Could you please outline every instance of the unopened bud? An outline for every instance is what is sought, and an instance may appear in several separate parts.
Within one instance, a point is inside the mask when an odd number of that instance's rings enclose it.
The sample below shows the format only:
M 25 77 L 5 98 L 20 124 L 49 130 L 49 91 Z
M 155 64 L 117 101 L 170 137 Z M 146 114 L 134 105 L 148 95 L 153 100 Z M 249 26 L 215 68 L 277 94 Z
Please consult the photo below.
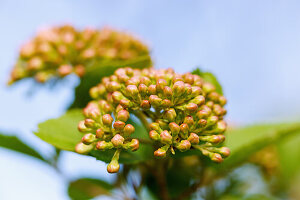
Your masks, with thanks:
M 145 84 L 140 84 L 138 88 L 141 95 L 144 96 L 147 94 L 148 88 Z
M 154 156 L 159 157 L 165 157 L 166 155 L 166 150 L 165 150 L 161 148 L 157 149 L 154 153 Z
M 86 119 L 85 119 L 84 123 L 87 128 L 91 128 L 95 127 L 95 121 L 92 119 L 88 119 L 90 118 Z
M 173 92 L 174 96 L 175 96 L 177 97 L 182 95 L 183 93 L 184 95 L 185 90 L 185 86 L 183 81 L 177 81 L 173 86 Z
M 217 153 L 211 153 L 213 154 L 209 154 L 211 155 L 209 156 L 211 160 L 215 162 L 220 163 L 224 160 L 223 159 L 221 155 Z
M 137 139 L 132 139 L 131 142 L 127 143 L 126 146 L 128 146 L 129 149 L 131 149 L 131 151 L 136 151 L 139 147 L 139 140 Z
M 190 128 L 194 123 L 194 121 L 192 116 L 189 115 L 184 118 L 184 123 L 186 123 Z
M 166 80 L 162 79 L 158 79 L 156 83 L 156 89 L 158 92 L 162 92 L 164 88 L 167 84 Z
M 172 103 L 169 99 L 164 99 L 161 104 L 161 105 L 163 108 L 167 108 L 171 107 Z
M 191 133 L 189 137 L 188 136 L 188 141 L 192 144 L 198 144 L 199 142 L 199 136 L 195 133 Z
M 189 126 L 186 124 L 184 123 L 180 125 L 180 131 L 185 134 L 187 134 L 189 130 Z
M 121 135 L 117 134 L 111 139 L 112 144 L 116 147 L 121 147 L 123 145 L 124 141 L 124 139 Z
M 215 91 L 215 86 L 210 83 L 206 82 L 204 84 L 203 82 L 203 87 L 202 87 L 204 92 L 207 93 L 209 93 Z
M 197 104 L 193 103 L 188 103 L 185 107 L 188 111 L 192 113 L 193 112 L 195 112 L 198 108 Z
M 170 122 L 174 121 L 177 115 L 176 116 L 176 111 L 172 108 L 167 110 L 164 112 L 164 119 L 168 120 Z
M 201 127 L 205 127 L 207 124 L 207 120 L 203 119 L 201 119 L 198 121 L 198 125 Z
M 152 106 L 153 105 L 155 107 L 159 107 L 161 105 L 162 99 L 160 98 L 156 95 L 150 95 L 149 100 Z
M 171 131 L 173 136 L 177 136 L 179 134 L 180 130 L 180 126 L 174 122 L 171 122 L 169 125 L 169 127 Z
M 103 124 L 107 126 L 111 126 L 113 121 L 113 119 L 110 114 L 106 114 L 102 116 L 102 120 Z
M 116 102 L 116 104 L 119 103 L 122 99 L 126 99 L 125 98 L 121 92 L 117 91 L 116 91 L 112 93 L 112 98 L 115 104 Z
M 202 89 L 200 87 L 196 86 L 192 86 L 192 91 L 191 95 L 194 97 L 195 97 L 201 94 L 202 93 Z
M 199 106 L 205 103 L 205 99 L 204 96 L 200 95 L 197 96 L 189 102 L 194 103 L 198 105 Z
M 138 93 L 139 93 L 138 89 L 136 85 L 129 85 L 126 87 L 126 91 L 129 96 L 133 98 L 137 97 Z
M 227 125 L 225 121 L 221 121 L 217 122 L 216 132 L 217 131 L 218 133 L 222 133 L 225 132 L 225 131 L 227 127 Z
M 114 148 L 114 144 L 113 146 L 112 142 L 98 141 L 96 145 L 96 148 L 99 150 L 106 150 Z
M 69 65 L 65 64 L 67 65 L 61 65 L 58 69 L 58 71 L 59 75 L 63 77 L 69 75 L 71 72 L 72 74 L 72 67 L 73 66 Z
M 219 98 L 219 102 L 221 106 L 224 106 L 227 102 L 227 100 L 224 96 L 220 96 Z
M 149 86 L 151 84 L 151 80 L 147 77 L 143 76 L 140 80 L 140 83 L 145 84 L 147 86 Z
M 191 143 L 187 140 L 182 140 L 178 145 L 177 143 L 176 148 L 181 151 L 185 151 L 189 149 L 190 149 L 191 145 Z
M 124 109 L 124 110 L 119 111 L 117 114 L 117 120 L 119 120 L 125 122 L 129 119 L 130 116 L 128 111 Z
M 142 101 L 140 105 L 142 109 L 146 110 L 150 109 L 151 105 L 149 101 L 147 100 L 142 100 Z
M 123 133 L 124 131 L 124 136 L 127 137 L 129 137 L 133 132 L 134 134 L 135 129 L 133 125 L 129 124 L 127 124 L 124 128 Z
M 151 85 L 148 87 L 148 91 L 150 95 L 152 95 L 156 94 L 156 85 Z
M 230 149 L 227 147 L 221 147 L 219 150 L 219 152 L 222 156 L 227 157 L 230 155 Z
M 171 98 L 173 94 L 173 92 L 171 88 L 167 86 L 165 86 L 163 90 L 164 96 L 168 98 Z
M 96 136 L 93 134 L 91 133 L 87 133 L 89 134 L 85 134 L 82 138 L 82 142 L 87 145 L 88 145 L 96 141 Z
M 123 130 L 125 126 L 125 122 L 119 121 L 115 121 L 113 125 L 113 126 L 116 130 L 121 131 Z
M 75 148 L 75 151 L 80 154 L 85 154 L 89 152 L 94 149 L 94 145 L 93 144 L 87 145 L 81 142 L 77 144 Z
M 119 170 L 120 166 L 117 160 L 113 160 L 108 164 L 107 168 L 107 171 L 110 173 L 117 173 Z
M 85 124 L 85 120 L 83 120 L 79 122 L 78 125 L 78 130 L 81 132 L 88 132 L 92 130 L 92 129 L 86 127 Z
M 74 69 L 74 71 L 79 77 L 83 77 L 85 73 L 85 69 L 83 65 L 76 65 Z
M 111 92 L 119 90 L 120 88 L 121 87 L 119 83 L 115 81 L 112 81 L 107 84 L 107 88 L 108 92 Z
M 162 143 L 167 144 L 172 144 L 172 137 L 168 131 L 166 130 L 165 130 L 161 132 L 160 137 Z
M 157 131 L 153 130 L 152 129 L 149 133 L 149 137 L 154 140 L 155 140 L 155 141 L 160 139 L 160 136 Z
M 103 139 L 104 134 L 105 134 L 103 130 L 103 129 L 100 128 L 96 130 L 96 137 L 101 139 L 102 137 Z
M 207 125 L 210 126 L 215 125 L 218 121 L 218 117 L 216 116 L 211 116 L 209 117 L 208 117 L 207 121 Z

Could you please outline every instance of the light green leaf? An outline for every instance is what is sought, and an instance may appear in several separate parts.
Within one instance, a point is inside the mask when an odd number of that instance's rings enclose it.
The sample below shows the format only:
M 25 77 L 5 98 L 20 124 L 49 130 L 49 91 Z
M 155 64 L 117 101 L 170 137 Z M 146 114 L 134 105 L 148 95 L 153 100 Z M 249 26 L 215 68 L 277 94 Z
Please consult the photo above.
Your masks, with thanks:
M 60 149 L 70 151 L 74 151 L 76 144 L 80 142 L 83 135 L 77 129 L 78 122 L 84 119 L 81 109 L 74 109 L 68 111 L 62 116 L 58 118 L 48 120 L 38 125 L 38 131 L 34 133 L 40 138 L 46 142 L 51 144 L 56 147 Z M 122 151 L 120 157 L 120 163 L 134 163 L 143 161 L 147 159 L 152 156 L 153 152 L 151 146 L 146 144 L 140 144 L 140 148 L 135 152 L 127 151 Z M 110 162 L 114 152 L 113 150 L 109 151 L 100 151 L 94 150 L 89 154 L 99 160 L 106 162 Z M 140 138 L 141 135 L 148 135 L 145 129 L 140 125 L 132 120 L 131 124 L 135 127 L 136 130 L 132 137 Z
M 192 73 L 193 74 L 199 75 L 201 77 L 206 81 L 212 84 L 216 87 L 216 91 L 221 94 L 223 94 L 222 87 L 221 85 L 215 76 L 215 75 L 210 72 L 204 72 L 199 68 L 195 69 Z
M 227 158 L 225 160 L 222 164 L 218 165 L 221 168 L 225 170 L 229 170 L 247 161 L 251 155 L 256 152 L 271 144 L 274 144 L 280 141 L 289 136 L 300 134 L 300 123 L 288 123 L 286 124 L 271 124 L 250 126 L 242 128 L 239 128 L 227 131 L 227 135 L 226 140 L 224 145 L 231 149 L 231 155 Z
M 75 92 L 75 99 L 73 103 L 70 107 L 71 108 L 82 108 L 86 106 L 87 104 L 91 99 L 89 95 L 89 89 L 94 86 L 100 83 L 103 77 L 112 75 L 116 69 L 123 67 L 142 68 L 146 68 L 150 67 L 152 63 L 149 55 L 146 55 L 132 60 L 122 61 L 110 61 L 112 60 L 104 61 L 96 64 L 86 69 L 88 69 L 84 77 L 81 78 L 81 80 L 80 84 L 76 87 Z
M 85 178 L 81 178 L 70 183 L 68 189 L 68 193 L 71 199 L 76 200 L 80 200 L 91 199 L 98 196 L 103 195 L 109 195 L 112 189 L 113 189 L 113 185 L 105 181 L 98 179 Z
M 36 158 L 43 161 L 47 162 L 37 151 L 33 149 L 18 138 L 16 136 L 10 135 L 4 135 L 0 134 L 0 147 L 1 147 L 14 151 Z

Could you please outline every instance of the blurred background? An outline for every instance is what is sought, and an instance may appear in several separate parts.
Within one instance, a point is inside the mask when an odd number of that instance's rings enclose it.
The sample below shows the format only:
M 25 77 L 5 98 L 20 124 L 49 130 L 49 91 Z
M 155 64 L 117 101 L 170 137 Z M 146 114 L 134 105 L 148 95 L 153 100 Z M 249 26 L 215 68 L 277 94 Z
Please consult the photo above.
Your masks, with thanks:
M 199 66 L 203 69 L 214 73 L 223 85 L 225 96 L 229 99 L 227 120 L 233 125 L 244 125 L 259 122 L 269 122 L 299 119 L 300 114 L 299 91 L 300 81 L 299 77 L 300 71 L 300 2 L 295 0 L 246 0 L 208 1 L 192 0 L 188 1 L 172 0 L 161 1 L 157 0 L 148 1 L 144 0 L 113 0 L 109 1 L 99 0 L 53 0 L 49 1 L 29 0 L 25 1 L 17 0 L 0 0 L 0 130 L 6 133 L 12 133 L 17 135 L 27 143 L 43 153 L 45 157 L 50 156 L 53 152 L 53 148 L 33 135 L 32 131 L 36 130 L 37 124 L 47 119 L 60 116 L 73 99 L 73 88 L 78 84 L 78 80 L 71 78 L 62 85 L 52 90 L 44 88 L 38 88 L 30 95 L 33 82 L 26 81 L 9 88 L 5 85 L 10 71 L 17 57 L 20 45 L 34 35 L 37 30 L 44 26 L 69 23 L 79 28 L 83 28 L 88 26 L 99 27 L 106 25 L 133 33 L 141 38 L 150 45 L 156 68 L 163 68 L 172 67 L 178 72 L 188 72 Z M 58 164 L 66 177 L 61 177 L 51 168 L 42 163 L 13 152 L 0 148 L 0 199 L 68 199 L 65 182 L 83 175 L 103 178 L 109 181 L 115 177 L 106 173 L 104 163 L 98 162 L 93 158 L 76 155 L 72 153 L 63 153 L 62 158 L 66 162 Z

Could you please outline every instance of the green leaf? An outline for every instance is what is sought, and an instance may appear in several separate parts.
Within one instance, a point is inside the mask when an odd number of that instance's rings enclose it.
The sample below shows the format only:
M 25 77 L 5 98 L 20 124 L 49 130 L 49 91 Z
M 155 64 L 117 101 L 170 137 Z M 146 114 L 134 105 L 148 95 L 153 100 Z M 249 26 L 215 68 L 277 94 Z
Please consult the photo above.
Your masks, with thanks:
M 112 189 L 113 189 L 113 185 L 105 181 L 97 179 L 85 178 L 81 178 L 70 183 L 68 189 L 68 193 L 71 199 L 76 200 L 92 199 L 93 198 L 102 195 L 109 195 Z
M 67 113 L 60 117 L 55 119 L 51 119 L 39 124 L 38 127 L 38 131 L 34 133 L 37 136 L 41 139 L 50 144 L 60 149 L 70 151 L 74 151 L 75 149 L 75 145 L 81 140 L 82 136 L 82 135 L 77 129 L 78 122 L 84 119 L 84 118 L 80 109 L 75 109 L 67 112 Z
M 91 99 L 89 95 L 89 89 L 94 86 L 100 83 L 102 78 L 106 76 L 112 75 L 116 69 L 123 67 L 142 68 L 146 68 L 150 67 L 152 63 L 149 55 L 146 55 L 132 60 L 124 61 L 113 61 L 109 60 L 107 61 L 103 61 L 100 63 L 94 64 L 94 66 L 87 68 L 88 70 L 85 75 L 81 80 L 80 84 L 76 87 L 75 92 L 75 99 L 73 103 L 70 107 L 70 109 L 75 108 L 82 108 L 86 106 L 87 104 Z
M 1 147 L 18 152 L 38 159 L 43 161 L 47 162 L 40 154 L 22 141 L 18 138 L 16 136 L 8 135 L 4 135 L 0 134 L 0 147 Z
M 223 94 L 222 86 L 221 85 L 215 76 L 215 75 L 210 72 L 204 72 L 199 68 L 195 69 L 192 73 L 193 74 L 199 75 L 201 77 L 206 81 L 212 84 L 216 87 L 216 91 L 220 94 Z
M 81 109 L 74 109 L 68 111 L 62 116 L 58 118 L 48 120 L 38 125 L 38 131 L 34 133 L 40 138 L 46 142 L 51 144 L 56 147 L 60 149 L 70 151 L 74 151 L 76 144 L 80 142 L 83 135 L 77 129 L 78 122 L 84 119 Z M 135 152 L 127 151 L 122 151 L 120 157 L 120 163 L 135 163 L 143 161 L 147 159 L 152 156 L 153 152 L 151 146 L 146 144 L 140 144 L 140 148 Z M 92 151 L 88 154 L 96 158 L 105 162 L 110 162 L 114 152 L 114 150 L 106 151 L 101 151 L 96 150 Z M 145 129 L 139 124 L 134 121 L 129 122 L 134 126 L 136 130 L 132 137 L 140 138 L 144 135 L 148 135 Z
M 278 142 L 289 136 L 300 134 L 300 123 L 289 123 L 285 124 L 270 124 L 250 126 L 231 130 L 228 130 L 226 140 L 224 145 L 231 149 L 231 155 L 227 158 L 225 160 L 222 164 L 218 165 L 218 167 L 226 171 L 231 169 L 245 162 L 256 152 L 271 144 L 277 143 Z

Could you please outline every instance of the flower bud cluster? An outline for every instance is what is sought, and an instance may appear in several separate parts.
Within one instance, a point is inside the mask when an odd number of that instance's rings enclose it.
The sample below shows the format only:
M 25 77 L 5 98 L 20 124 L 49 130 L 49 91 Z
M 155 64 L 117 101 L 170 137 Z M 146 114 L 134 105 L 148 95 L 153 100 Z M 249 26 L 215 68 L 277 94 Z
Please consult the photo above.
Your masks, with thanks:
M 9 83 L 10 84 L 27 77 L 33 77 L 39 82 L 45 82 L 52 77 L 61 78 L 73 73 L 74 73 L 80 77 L 84 75 L 87 67 L 97 62 L 105 60 L 114 60 L 118 61 L 132 59 L 142 55 L 148 55 L 149 51 L 147 47 L 135 38 L 128 34 L 116 31 L 109 28 L 104 28 L 100 30 L 89 28 L 80 31 L 69 25 L 54 27 L 38 32 L 37 36 L 22 46 L 20 50 L 19 58 L 12 71 Z
M 97 143 L 96 148 L 100 149 L 121 148 L 135 143 L 134 139 L 125 143 L 126 139 L 134 130 L 127 134 L 126 127 L 130 125 L 125 123 L 129 117 L 129 113 L 137 114 L 141 114 L 148 117 L 152 122 L 149 127 L 149 136 L 154 141 L 154 145 L 160 147 L 153 153 L 157 157 L 165 157 L 168 151 L 174 154 L 176 149 L 180 151 L 186 151 L 190 149 L 196 149 L 201 151 L 203 155 L 208 157 L 215 162 L 220 162 L 230 154 L 229 148 L 220 146 L 225 139 L 224 132 L 227 126 L 223 118 L 226 113 L 224 106 L 227 102 L 225 97 L 216 92 L 215 86 L 205 81 L 199 76 L 188 73 L 181 75 L 176 73 L 171 69 L 163 69 L 159 70 L 151 69 L 145 69 L 119 68 L 112 76 L 103 78 L 100 84 L 90 89 L 90 95 L 94 100 L 85 108 L 84 113 L 87 118 L 98 122 L 89 124 L 85 121 L 80 122 L 79 128 L 82 132 L 93 133 L 95 141 L 101 139 L 102 141 Z M 114 113 L 115 120 L 111 117 L 110 112 Z M 97 136 L 97 129 L 102 129 Z M 87 138 L 92 137 L 88 134 Z

